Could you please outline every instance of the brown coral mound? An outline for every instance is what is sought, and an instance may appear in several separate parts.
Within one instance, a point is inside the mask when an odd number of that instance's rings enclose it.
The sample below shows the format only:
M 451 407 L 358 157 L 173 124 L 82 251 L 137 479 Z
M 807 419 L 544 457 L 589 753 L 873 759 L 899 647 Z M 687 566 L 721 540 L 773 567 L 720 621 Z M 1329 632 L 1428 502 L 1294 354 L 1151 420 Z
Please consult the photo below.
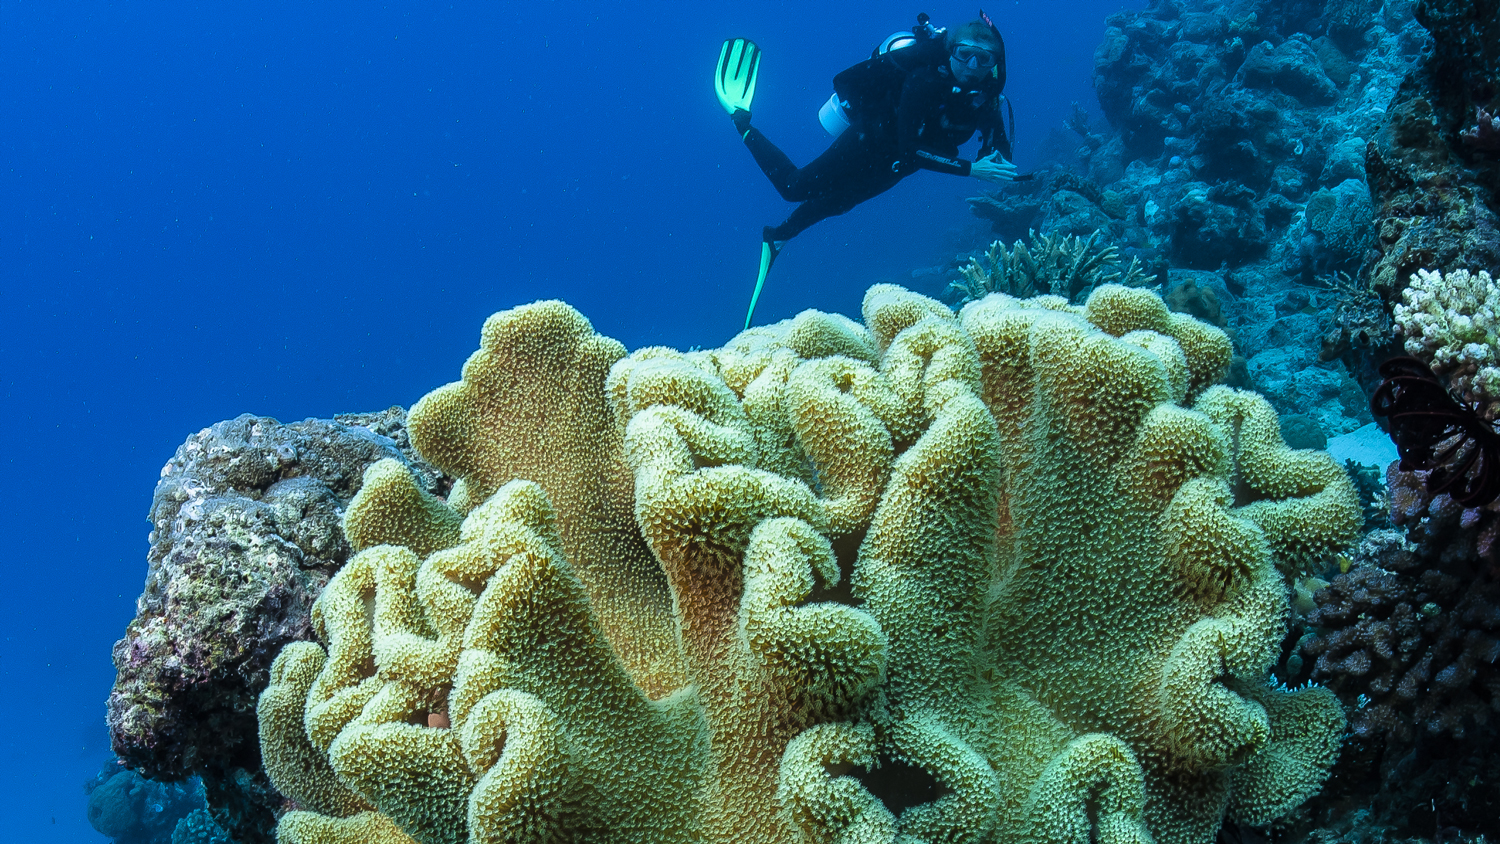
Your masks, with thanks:
M 264 776 L 255 739 L 254 702 L 265 687 L 271 662 L 286 643 L 313 636 L 309 616 L 314 599 L 352 552 L 340 526 L 341 512 L 357 489 L 366 466 L 388 458 L 410 479 L 415 465 L 422 486 L 440 489 L 439 474 L 412 456 L 403 436 L 404 413 L 398 408 L 384 413 L 282 424 L 273 419 L 246 415 L 208 427 L 187 439 L 164 469 L 151 506 L 152 533 L 146 584 L 134 618 L 113 653 L 117 677 L 108 701 L 107 717 L 115 752 L 144 776 L 169 781 L 201 776 L 217 820 L 245 844 L 267 840 L 281 799 Z
M 1301 643 L 1309 677 L 1335 690 L 1348 707 L 1352 743 L 1341 762 L 1335 799 L 1320 809 L 1339 817 L 1340 797 L 1363 794 L 1359 801 L 1373 808 L 1373 823 L 1412 833 L 1430 834 L 1434 824 L 1457 826 L 1470 833 L 1496 834 L 1500 792 L 1496 785 L 1500 695 L 1500 572 L 1475 559 L 1475 527 L 1463 525 L 1463 512 L 1445 494 L 1423 511 L 1429 517 L 1410 522 L 1412 543 L 1404 530 L 1377 530 L 1366 536 L 1355 553 L 1352 567 L 1315 595 L 1318 607 L 1305 618 L 1309 628 Z M 1425 493 L 1419 479 L 1410 479 L 1401 498 Z M 1392 466 L 1392 481 L 1406 474 Z

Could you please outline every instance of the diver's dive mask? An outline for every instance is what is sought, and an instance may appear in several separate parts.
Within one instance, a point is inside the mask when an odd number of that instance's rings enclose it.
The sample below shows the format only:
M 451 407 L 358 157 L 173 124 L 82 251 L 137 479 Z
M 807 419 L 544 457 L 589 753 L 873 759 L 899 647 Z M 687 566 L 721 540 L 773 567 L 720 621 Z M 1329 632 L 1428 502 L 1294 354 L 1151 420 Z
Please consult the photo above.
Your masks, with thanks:
M 983 47 L 967 43 L 958 43 L 952 50 L 952 58 L 960 64 L 975 70 L 987 70 L 993 68 L 998 63 L 995 55 Z

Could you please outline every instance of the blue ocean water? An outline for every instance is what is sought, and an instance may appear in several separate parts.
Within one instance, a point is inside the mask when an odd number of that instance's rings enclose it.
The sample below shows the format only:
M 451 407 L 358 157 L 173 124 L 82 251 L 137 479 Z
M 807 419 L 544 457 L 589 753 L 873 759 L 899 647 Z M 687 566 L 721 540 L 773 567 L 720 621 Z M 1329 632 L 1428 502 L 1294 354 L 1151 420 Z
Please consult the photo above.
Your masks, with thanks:
M 624 344 L 718 345 L 739 328 L 753 281 L 760 229 L 789 213 L 746 154 L 711 94 L 710 74 L 722 39 L 743 34 L 765 48 L 756 123 L 801 163 L 827 144 L 815 117 L 835 74 L 923 10 L 945 25 L 972 18 L 971 5 L 879 3 L 356 3 L 2 2 L 0 19 L 0 434 L 6 444 L 3 519 L 5 585 L 0 595 L 0 811 L 7 841 L 101 841 L 85 820 L 82 784 L 109 756 L 103 704 L 113 677 L 109 649 L 131 617 L 146 569 L 146 512 L 160 467 L 190 432 L 247 411 L 288 420 L 407 404 L 457 375 L 488 313 L 540 298 L 564 297 Z M 925 172 L 846 216 L 817 225 L 785 251 L 757 311 L 768 322 L 810 307 L 856 313 L 865 286 L 952 258 L 956 243 L 988 228 L 962 202 L 982 184 Z M 1080 101 L 1093 110 L 1092 56 L 1118 0 L 999 3 L 988 8 L 1006 34 L 1022 169 L 1036 162 L 1038 142 Z

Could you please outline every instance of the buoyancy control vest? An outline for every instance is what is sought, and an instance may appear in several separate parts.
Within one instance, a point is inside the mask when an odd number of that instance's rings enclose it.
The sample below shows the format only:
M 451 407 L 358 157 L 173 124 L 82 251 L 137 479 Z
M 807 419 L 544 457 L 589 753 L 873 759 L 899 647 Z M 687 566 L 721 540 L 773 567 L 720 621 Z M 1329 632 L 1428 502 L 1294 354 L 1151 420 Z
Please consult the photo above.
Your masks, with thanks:
M 897 32 L 883 40 L 872 52 L 871 57 L 837 74 L 833 80 L 834 93 L 819 110 L 820 123 L 834 138 L 852 125 L 859 131 L 879 131 L 881 124 L 893 117 L 908 76 L 917 69 L 939 67 L 948 61 L 949 53 L 946 40 L 946 29 L 933 26 L 928 15 L 921 13 L 912 31 Z M 995 68 L 984 86 L 985 92 L 1000 100 L 1006 81 L 1006 65 L 1003 39 L 996 28 L 994 34 L 1000 45 Z

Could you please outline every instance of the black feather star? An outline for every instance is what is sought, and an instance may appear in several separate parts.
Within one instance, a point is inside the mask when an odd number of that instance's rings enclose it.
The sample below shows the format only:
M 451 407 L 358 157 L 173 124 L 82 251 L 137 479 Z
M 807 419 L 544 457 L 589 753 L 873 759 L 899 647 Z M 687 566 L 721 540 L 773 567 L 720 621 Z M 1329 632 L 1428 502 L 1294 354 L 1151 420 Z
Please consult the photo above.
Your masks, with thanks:
M 1400 470 L 1429 472 L 1425 486 L 1431 495 L 1449 494 L 1456 503 L 1466 508 L 1482 507 L 1500 497 L 1500 434 L 1480 415 L 1477 406 L 1466 404 L 1450 393 L 1427 365 L 1413 357 L 1398 357 L 1385 361 L 1378 370 L 1384 378 L 1371 399 L 1371 414 L 1388 419 L 1388 430 L 1400 456 Z

